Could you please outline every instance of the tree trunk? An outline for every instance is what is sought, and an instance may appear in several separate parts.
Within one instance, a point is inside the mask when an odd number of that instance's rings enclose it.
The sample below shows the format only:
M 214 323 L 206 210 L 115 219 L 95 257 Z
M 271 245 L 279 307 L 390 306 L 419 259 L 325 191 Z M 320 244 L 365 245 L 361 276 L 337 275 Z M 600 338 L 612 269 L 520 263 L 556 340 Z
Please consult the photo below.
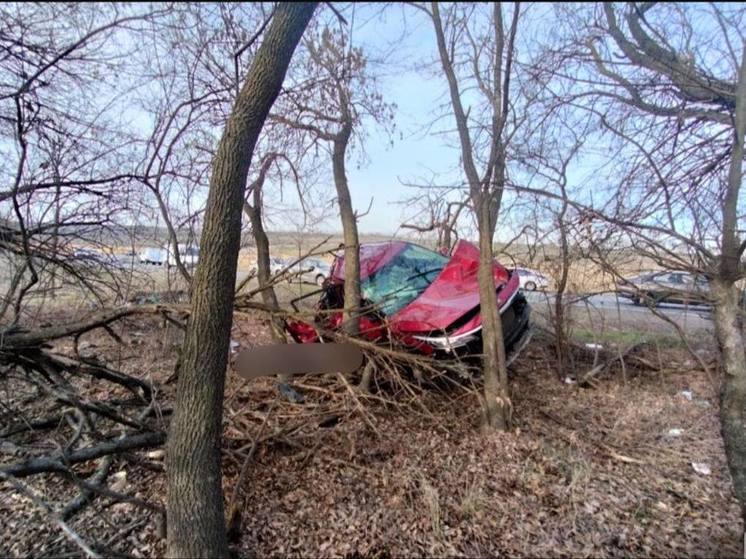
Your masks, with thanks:
M 270 308 L 279 309 L 279 304 L 274 287 L 270 285 L 271 274 L 270 265 L 270 247 L 268 237 L 263 227 L 261 199 L 260 191 L 256 190 L 254 194 L 254 207 L 244 203 L 244 211 L 250 219 L 254 239 L 257 251 L 257 279 L 263 303 Z M 273 315 L 270 319 L 272 336 L 275 342 L 282 343 L 287 342 L 280 319 Z
M 345 162 L 346 151 L 352 130 L 352 123 L 346 120 L 339 134 L 335 137 L 333 147 L 333 172 L 343 230 L 345 249 L 345 277 L 344 294 L 345 310 L 343 314 L 344 331 L 350 335 L 357 335 L 359 330 L 358 315 L 360 304 L 359 240 L 356 217 L 353 208 L 346 175 Z
M 167 554 L 171 557 L 228 557 L 220 466 L 223 393 L 231 327 L 237 260 L 240 243 L 241 212 L 251 156 L 267 115 L 279 92 L 294 50 L 314 11 L 316 3 L 282 3 L 278 7 L 236 100 L 214 158 L 200 251 L 201 255 L 193 281 L 191 312 L 182 352 L 183 358 L 178 382 L 175 409 L 170 427 L 167 448 L 167 497 L 168 531 Z
M 494 220 L 488 199 L 480 197 L 477 203 L 480 257 L 479 274 L 478 278 L 482 321 L 483 362 L 485 412 L 485 430 L 506 430 L 510 427 L 512 410 L 509 394 L 504 339 L 494 276 L 494 257 L 492 244 L 494 228 Z
M 716 334 L 722 358 L 724 373 L 720 397 L 720 406 L 721 426 L 729 468 L 733 482 L 734 491 L 741 504 L 743 519 L 746 523 L 746 450 L 746 356 L 739 315 L 739 289 L 731 283 L 718 280 L 714 280 L 712 290 L 716 302 L 714 312 Z
M 567 237 L 567 226 L 565 218 L 568 207 L 568 202 L 565 187 L 562 185 L 563 201 L 562 207 L 558 219 L 558 226 L 560 237 L 560 247 L 561 269 L 560 276 L 556 288 L 554 326 L 556 339 L 555 343 L 557 362 L 557 373 L 560 380 L 566 377 L 568 360 L 567 337 L 568 330 L 564 295 L 567 287 L 570 262 L 569 244 Z
M 740 291 L 735 284 L 741 273 L 741 252 L 737 235 L 738 219 L 738 202 L 742 183 L 744 150 L 744 143 L 746 136 L 746 45 L 743 49 L 736 94 L 734 140 L 725 195 L 722 204 L 723 220 L 721 258 L 718 274 L 711 287 L 715 300 L 714 316 L 716 337 L 719 345 L 724 373 L 720 399 L 721 428 L 729 467 L 734 487 L 734 491 L 741 504 L 742 519 L 746 529 L 746 356 L 739 315 Z

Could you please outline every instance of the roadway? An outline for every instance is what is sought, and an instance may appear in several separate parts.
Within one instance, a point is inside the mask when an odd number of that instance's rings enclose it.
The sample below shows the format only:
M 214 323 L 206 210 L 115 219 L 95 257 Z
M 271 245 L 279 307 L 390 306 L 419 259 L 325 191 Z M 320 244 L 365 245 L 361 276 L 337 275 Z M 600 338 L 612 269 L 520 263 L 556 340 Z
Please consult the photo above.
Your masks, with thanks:
M 713 330 L 712 312 L 710 307 L 699 305 L 683 305 L 663 302 L 653 309 L 646 306 L 633 304 L 631 300 L 611 294 L 580 296 L 576 295 L 569 297 L 571 313 L 574 319 L 586 319 L 593 328 L 602 327 L 621 329 L 633 328 L 652 331 L 659 330 L 672 332 L 676 329 L 664 319 L 654 313 L 660 313 L 677 324 L 686 332 L 692 334 L 697 332 Z M 554 308 L 555 293 L 535 291 L 525 293 L 535 313 L 546 318 Z

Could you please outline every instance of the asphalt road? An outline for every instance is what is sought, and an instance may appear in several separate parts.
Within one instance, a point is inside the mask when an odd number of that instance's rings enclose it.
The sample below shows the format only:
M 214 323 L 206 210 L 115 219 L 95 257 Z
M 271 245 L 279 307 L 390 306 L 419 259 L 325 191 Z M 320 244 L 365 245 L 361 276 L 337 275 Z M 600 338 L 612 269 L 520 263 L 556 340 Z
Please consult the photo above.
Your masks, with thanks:
M 653 330 L 675 331 L 674 327 L 654 312 L 660 313 L 677 324 L 687 333 L 695 333 L 699 331 L 713 331 L 712 315 L 710 307 L 698 305 L 684 305 L 669 303 L 663 303 L 652 309 L 645 306 L 634 305 L 631 300 L 611 294 L 602 294 L 571 299 L 571 312 L 576 319 L 585 319 L 594 327 L 609 327 L 622 329 L 632 327 L 643 330 Z M 534 291 L 525 293 L 535 312 L 543 316 L 548 316 L 555 303 L 555 293 Z

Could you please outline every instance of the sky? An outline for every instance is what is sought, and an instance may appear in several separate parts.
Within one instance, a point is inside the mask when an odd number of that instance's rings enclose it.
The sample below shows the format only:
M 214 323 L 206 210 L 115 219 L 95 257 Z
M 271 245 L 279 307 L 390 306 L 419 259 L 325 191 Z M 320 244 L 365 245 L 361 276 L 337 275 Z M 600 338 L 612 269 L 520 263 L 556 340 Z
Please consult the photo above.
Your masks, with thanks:
M 353 41 L 372 53 L 375 58 L 396 43 L 396 52 L 387 56 L 387 69 L 375 68 L 379 73 L 378 86 L 387 99 L 396 103 L 396 130 L 392 147 L 387 136 L 376 130 L 372 130 L 365 144 L 368 163 L 360 169 L 355 166 L 356 156 L 349 157 L 348 176 L 354 206 L 363 213 L 373 201 L 370 212 L 359 220 L 359 230 L 364 233 L 396 234 L 403 220 L 413 216 L 413 205 L 403 205 L 402 201 L 417 194 L 416 189 L 405 187 L 402 183 L 416 183 L 420 179 L 434 176 L 456 180 L 458 176 L 451 171 L 459 162 L 458 151 L 446 145 L 443 139 L 427 133 L 425 126 L 433 120 L 436 107 L 446 100 L 446 84 L 443 76 L 436 79 L 414 69 L 414 64 L 433 60 L 436 53 L 434 32 L 424 19 L 411 8 L 396 6 L 384 13 L 383 19 L 373 18 L 372 7 L 357 9 Z
M 400 229 L 403 222 L 411 222 L 420 208 L 410 200 L 424 191 L 409 187 L 404 183 L 422 183 L 433 180 L 440 184 L 462 183 L 458 146 L 453 133 L 443 134 L 444 129 L 452 130 L 455 125 L 450 106 L 446 80 L 439 66 L 432 23 L 426 16 L 411 6 L 389 2 L 384 8 L 371 3 L 354 5 L 339 3 L 349 21 L 353 44 L 361 46 L 371 59 L 378 86 L 386 101 L 397 103 L 393 146 L 389 137 L 369 122 L 362 124 L 367 133 L 364 146 L 366 163 L 358 167 L 359 153 L 351 153 L 348 158 L 348 180 L 355 209 L 359 212 L 370 210 L 359 218 L 359 231 L 392 235 L 411 231 Z M 582 192 L 579 202 L 599 202 L 595 193 L 603 188 L 604 177 L 597 170 L 606 162 L 612 160 L 601 145 L 595 145 L 595 155 L 589 149 L 570 170 L 571 186 Z M 530 14 L 518 33 L 519 55 L 524 58 L 539 37 L 546 37 L 557 25 L 553 16 L 554 4 L 522 4 L 522 14 Z M 497 241 L 510 239 L 526 216 L 506 208 L 501 214 L 497 234 Z M 296 229 L 291 213 L 279 204 L 267 228 L 274 231 Z M 147 133 L 152 127 L 151 118 L 130 101 L 129 110 L 119 111 L 120 119 L 130 119 Z M 334 212 L 337 207 L 328 205 L 335 195 L 330 173 L 316 196 Z M 340 220 L 333 214 L 318 228 L 331 232 L 340 232 Z M 327 7 L 319 10 L 330 20 L 334 17 Z M 153 203 L 147 210 L 155 217 L 159 212 Z M 428 127 L 437 116 L 441 117 L 433 128 Z M 137 219 L 158 219 L 138 214 Z M 141 77 L 139 73 L 131 78 L 139 83 Z M 127 49 L 134 49 L 136 45 L 126 44 Z M 518 174 L 511 166 L 511 177 Z M 427 72 L 420 68 L 429 64 Z
M 442 184 L 455 184 L 463 182 L 460 160 L 460 149 L 453 134 L 442 134 L 443 129 L 455 129 L 455 121 L 450 112 L 450 100 L 445 77 L 440 69 L 433 26 L 426 16 L 412 7 L 393 5 L 382 11 L 376 6 L 368 4 L 357 7 L 352 22 L 352 41 L 368 52 L 373 60 L 384 57 L 385 65 L 375 64 L 374 71 L 379 75 L 378 86 L 387 100 L 396 103 L 396 130 L 392 147 L 388 137 L 373 126 L 364 146 L 368 163 L 360 168 L 356 168 L 357 155 L 348 156 L 348 177 L 354 208 L 363 213 L 370 205 L 370 211 L 358 220 L 361 233 L 378 233 L 386 235 L 411 234 L 413 230 L 401 229 L 401 223 L 412 223 L 412 218 L 423 211 L 410 199 L 423 192 L 406 184 L 420 184 L 429 180 Z M 498 241 L 511 239 L 515 234 L 515 226 L 509 219 L 501 219 L 496 235 Z M 533 7 L 532 23 L 550 21 L 546 7 Z M 587 171 L 580 168 L 571 171 L 577 181 L 581 181 Z M 337 220 L 329 220 L 327 227 L 331 232 L 340 230 Z M 422 71 L 422 65 L 427 65 L 430 70 Z M 437 124 L 429 127 L 439 117 Z

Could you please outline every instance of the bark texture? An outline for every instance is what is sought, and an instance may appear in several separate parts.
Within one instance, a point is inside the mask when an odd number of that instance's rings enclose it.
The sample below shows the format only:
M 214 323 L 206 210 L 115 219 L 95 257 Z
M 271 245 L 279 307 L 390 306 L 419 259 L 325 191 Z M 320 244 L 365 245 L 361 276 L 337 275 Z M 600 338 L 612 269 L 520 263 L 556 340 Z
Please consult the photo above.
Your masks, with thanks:
M 167 498 L 168 529 L 167 554 L 171 557 L 228 557 L 225 525 L 220 460 L 224 382 L 228 355 L 242 210 L 248 171 L 253 151 L 266 117 L 279 92 L 294 50 L 314 11 L 316 3 L 279 4 L 249 71 L 246 81 L 238 95 L 215 155 L 201 243 L 201 256 L 192 284 L 191 315 L 185 337 L 175 407 L 167 444 L 168 493 Z
M 361 295 L 360 288 L 359 253 L 359 239 L 357 225 L 357 221 L 352 204 L 346 172 L 345 163 L 346 152 L 352 131 L 352 124 L 348 109 L 343 111 L 343 124 L 341 130 L 335 137 L 333 144 L 333 173 L 343 231 L 343 235 L 345 247 L 345 279 L 344 292 L 345 310 L 343 315 L 345 332 L 353 336 L 358 334 L 359 328 L 357 317 L 359 313 Z M 340 90 L 340 100 L 343 107 L 347 107 L 347 95 Z
M 744 522 L 746 522 L 746 444 L 746 357 L 739 317 L 739 290 L 733 285 L 726 282 L 716 281 L 713 286 L 713 294 L 716 300 L 715 311 L 715 327 L 724 371 L 720 399 L 721 427 L 729 469 L 733 481 L 734 491 L 741 504 Z
M 487 429 L 506 430 L 511 426 L 512 406 L 508 391 L 508 382 L 502 322 L 499 312 L 493 268 L 494 264 L 494 257 L 492 243 L 492 235 L 481 233 L 488 230 L 492 220 L 490 215 L 489 204 L 484 201 L 479 206 L 479 227 L 480 233 L 479 244 L 480 252 L 479 281 L 480 303 L 482 322 L 485 417 L 484 425 Z
M 744 149 L 744 142 L 746 134 L 746 47 L 743 48 L 736 96 L 734 138 L 726 190 L 722 205 L 723 219 L 722 244 L 722 255 L 718 276 L 712 283 L 712 289 L 715 300 L 715 330 L 721 354 L 724 374 L 721 390 L 720 406 L 721 426 L 727 458 L 735 493 L 741 504 L 743 522 L 746 528 L 746 354 L 739 314 L 740 292 L 735 283 L 742 273 L 741 257 L 742 253 L 737 235 L 738 217 L 738 201 L 742 184 Z

